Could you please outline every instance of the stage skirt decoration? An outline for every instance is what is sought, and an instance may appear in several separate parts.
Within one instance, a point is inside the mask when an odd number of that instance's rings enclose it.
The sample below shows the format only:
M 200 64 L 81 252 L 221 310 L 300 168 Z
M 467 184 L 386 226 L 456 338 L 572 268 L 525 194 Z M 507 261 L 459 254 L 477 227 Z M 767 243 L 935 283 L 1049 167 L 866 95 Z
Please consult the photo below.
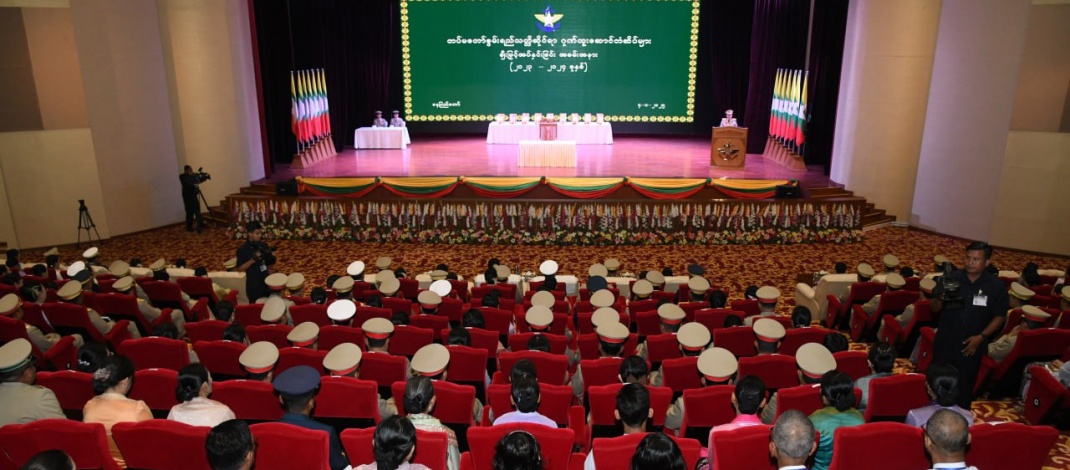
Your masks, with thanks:
M 382 201 L 297 199 L 282 200 L 259 198 L 255 196 L 233 196 L 229 200 L 235 238 L 243 238 L 243 226 L 250 221 L 261 221 L 269 238 L 283 239 L 470 244 L 602 245 L 634 245 L 848 243 L 861 240 L 861 205 L 846 202 L 792 201 L 627 202 L 568 201 L 564 202 L 510 201 L 482 201 L 454 202 L 443 200 Z M 429 185 L 427 191 L 442 185 Z
M 625 185 L 630 185 L 638 192 L 648 198 L 660 200 L 686 199 L 710 185 L 734 199 L 767 199 L 773 197 L 777 186 L 789 183 L 784 180 L 657 178 L 633 178 L 627 177 L 605 178 L 525 177 L 461 177 L 338 178 L 296 178 L 301 192 L 319 196 L 357 198 L 364 196 L 380 184 L 393 194 L 408 198 L 435 198 L 447 195 L 460 184 L 467 185 L 480 196 L 492 198 L 513 198 L 524 194 L 541 184 L 545 184 L 558 193 L 577 199 L 597 199 L 607 197 Z

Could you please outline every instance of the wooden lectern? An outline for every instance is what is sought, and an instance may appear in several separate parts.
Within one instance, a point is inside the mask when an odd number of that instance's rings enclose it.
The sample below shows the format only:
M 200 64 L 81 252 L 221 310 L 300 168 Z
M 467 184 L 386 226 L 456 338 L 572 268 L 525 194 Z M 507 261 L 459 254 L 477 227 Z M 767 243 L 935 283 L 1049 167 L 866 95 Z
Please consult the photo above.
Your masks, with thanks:
M 743 169 L 745 165 L 747 140 L 747 128 L 737 127 L 714 127 L 712 132 L 710 161 L 712 166 L 735 169 Z

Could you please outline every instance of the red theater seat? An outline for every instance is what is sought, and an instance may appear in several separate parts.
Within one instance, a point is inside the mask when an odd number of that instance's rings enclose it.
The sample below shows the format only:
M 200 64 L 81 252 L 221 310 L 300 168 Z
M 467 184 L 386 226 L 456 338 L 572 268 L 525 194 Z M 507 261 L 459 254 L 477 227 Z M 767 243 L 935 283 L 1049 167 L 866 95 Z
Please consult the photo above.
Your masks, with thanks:
M 857 426 L 842 427 L 835 430 L 833 445 L 833 455 L 829 470 L 854 470 L 864 468 L 868 470 L 921 470 L 930 468 L 930 463 L 924 448 L 921 428 L 896 422 L 870 423 Z M 878 441 L 881 445 L 871 445 Z
M 38 453 L 54 449 L 62 450 L 72 458 L 78 468 L 93 469 L 116 470 L 120 468 L 112 457 L 109 448 L 108 439 L 103 425 L 98 423 L 82 423 L 77 421 L 58 419 L 46 419 L 24 424 L 10 424 L 0 428 L 0 446 L 6 451 L 8 456 L 15 465 L 21 466 Z
M 210 470 L 205 445 L 205 440 L 211 428 L 191 426 L 180 422 L 163 419 L 136 422 L 117 422 L 112 429 L 113 438 L 123 457 L 128 468 L 164 470 Z
M 295 469 L 330 470 L 328 433 L 283 423 L 259 423 L 249 427 L 257 442 L 255 462 L 257 470 L 290 470 Z
M 411 463 L 420 464 L 432 469 L 447 469 L 448 436 L 444 433 L 416 429 L 416 442 L 415 451 Z M 354 468 L 363 464 L 374 463 L 374 453 L 373 442 L 375 427 L 363 429 L 347 429 L 341 432 L 340 439 L 349 461 Z

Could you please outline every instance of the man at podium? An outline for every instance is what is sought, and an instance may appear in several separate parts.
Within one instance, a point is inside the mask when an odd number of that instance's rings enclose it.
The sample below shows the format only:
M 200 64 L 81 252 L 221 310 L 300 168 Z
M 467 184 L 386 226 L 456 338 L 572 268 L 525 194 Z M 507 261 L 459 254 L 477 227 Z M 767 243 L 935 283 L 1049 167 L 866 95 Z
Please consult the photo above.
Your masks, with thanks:
M 725 117 L 721 119 L 719 127 L 738 127 L 737 120 L 733 116 L 733 110 L 728 108 L 725 112 Z

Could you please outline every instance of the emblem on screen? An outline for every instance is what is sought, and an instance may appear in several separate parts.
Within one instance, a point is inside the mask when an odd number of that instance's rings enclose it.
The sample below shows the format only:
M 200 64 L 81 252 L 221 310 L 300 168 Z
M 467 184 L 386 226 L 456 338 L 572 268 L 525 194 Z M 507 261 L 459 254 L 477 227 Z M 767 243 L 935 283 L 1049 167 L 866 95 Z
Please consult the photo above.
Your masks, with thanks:
M 539 23 L 538 25 L 539 29 L 545 32 L 554 32 L 560 26 L 558 23 L 565 15 L 556 13 L 548 4 L 546 8 L 542 13 L 534 15 Z

